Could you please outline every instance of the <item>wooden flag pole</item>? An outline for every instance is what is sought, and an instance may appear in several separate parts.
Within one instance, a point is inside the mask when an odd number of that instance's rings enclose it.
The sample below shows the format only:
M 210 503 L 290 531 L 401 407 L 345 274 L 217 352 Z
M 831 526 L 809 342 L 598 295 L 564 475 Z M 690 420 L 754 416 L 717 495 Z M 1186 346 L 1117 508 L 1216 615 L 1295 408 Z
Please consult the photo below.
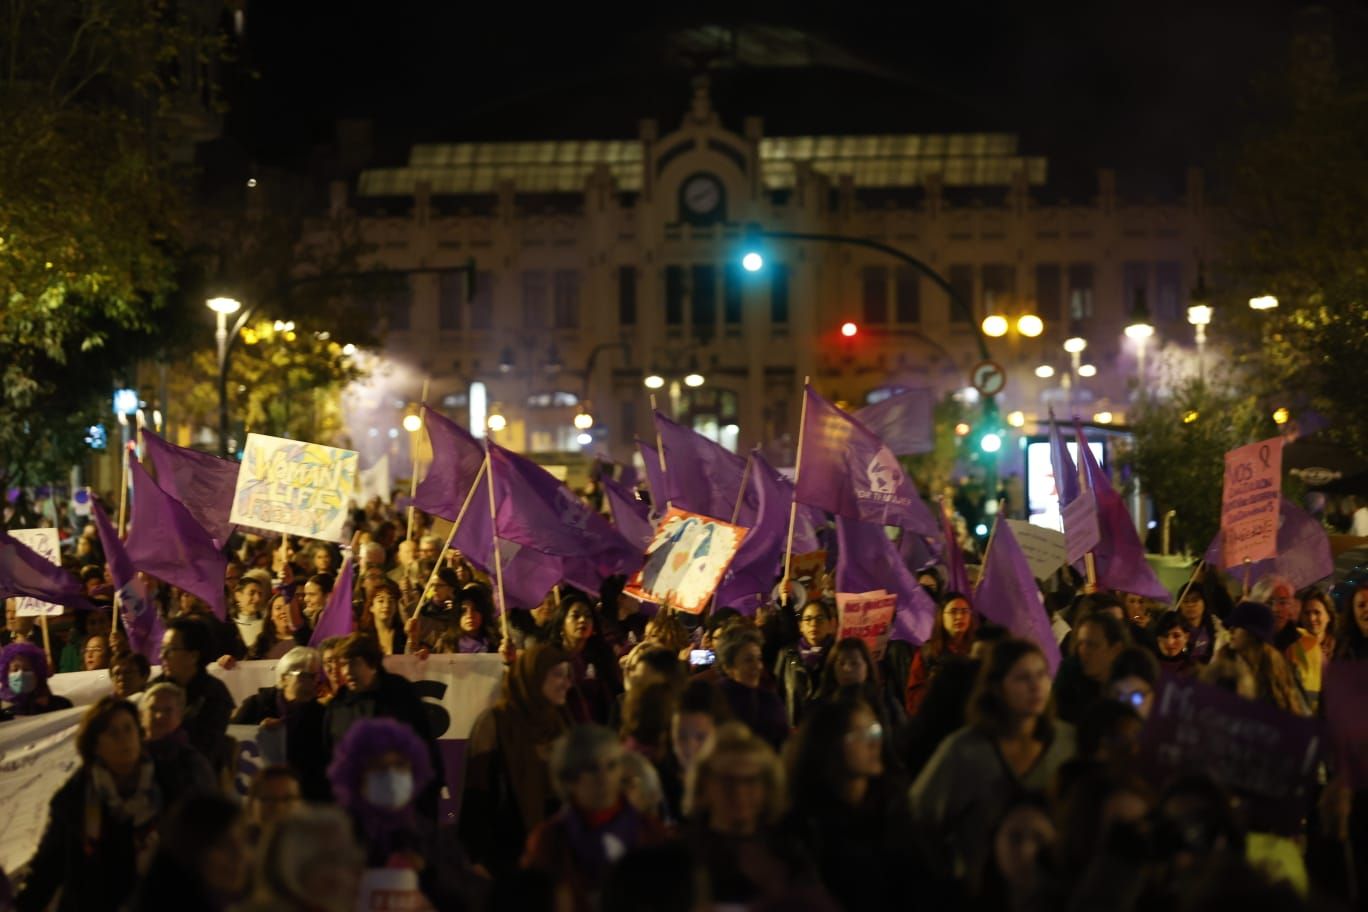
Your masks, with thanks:
M 494 482 L 492 456 L 487 453 L 486 460 L 488 479 L 489 503 L 492 543 L 492 561 L 494 565 L 503 641 L 506 646 L 511 643 L 507 606 L 505 599 L 501 559 L 499 549 L 496 502 L 494 490 Z
M 659 467 L 661 474 L 665 481 L 665 487 L 668 488 L 668 475 L 665 451 L 658 424 L 655 420 L 657 407 L 655 394 L 651 393 L 649 399 L 653 417 L 653 423 Z M 672 506 L 668 496 L 663 500 L 668 511 Z M 654 497 L 656 492 L 652 492 Z
M 782 598 L 788 596 L 788 588 L 791 576 L 792 550 L 792 543 L 795 530 L 798 502 L 796 496 L 796 490 L 800 475 L 802 459 L 802 451 L 805 431 L 808 390 L 810 377 L 805 376 L 802 403 L 800 414 L 800 427 L 794 473 L 795 497 L 791 504 L 789 522 L 784 555 L 784 569 L 779 591 Z
M 418 483 L 419 460 L 418 455 L 419 449 L 417 445 L 419 436 L 424 431 L 421 426 L 418 431 L 413 432 L 410 436 L 410 442 L 412 462 L 410 491 L 410 501 L 407 511 L 407 519 L 406 540 L 413 541 L 415 510 L 413 501 L 416 496 L 416 490 Z M 429 393 L 430 378 L 425 378 L 423 383 L 420 404 L 420 418 L 427 405 L 427 401 Z
M 117 520 L 117 535 L 122 539 L 126 533 L 127 511 L 129 483 L 129 450 L 125 447 L 122 454 L 121 469 L 120 497 Z
M 1245 573 L 1242 588 L 1242 599 L 1248 599 L 1251 590 L 1252 568 L 1252 559 L 1246 556 L 1243 562 Z
M 1201 559 L 1194 568 L 1187 582 L 1181 590 L 1177 599 L 1174 604 L 1175 610 L 1180 605 L 1189 590 L 1194 584 L 1197 576 L 1205 565 L 1205 559 Z
M 450 547 L 472 501 L 479 484 L 486 471 L 488 464 L 488 456 L 486 456 L 475 477 L 441 549 L 438 553 L 434 567 L 425 585 L 420 594 L 420 603 L 434 583 L 440 570 L 442 557 Z

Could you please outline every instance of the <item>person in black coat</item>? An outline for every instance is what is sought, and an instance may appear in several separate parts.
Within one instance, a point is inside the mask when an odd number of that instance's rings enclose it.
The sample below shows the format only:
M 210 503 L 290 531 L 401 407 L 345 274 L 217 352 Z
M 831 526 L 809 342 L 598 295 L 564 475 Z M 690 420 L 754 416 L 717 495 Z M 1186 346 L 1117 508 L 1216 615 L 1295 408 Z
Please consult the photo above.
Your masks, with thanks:
M 47 825 L 15 900 L 15 909 L 28 912 L 46 909 L 60 887 L 62 894 L 56 909 L 84 912 L 112 912 L 120 907 L 134 890 L 139 862 L 150 857 L 157 844 L 156 831 L 168 808 L 183 797 L 212 789 L 215 783 L 202 777 L 203 766 L 157 762 L 146 750 L 136 708 L 127 701 L 108 695 L 90 707 L 77 730 L 76 747 L 82 764 L 51 798 Z
M 185 691 L 186 703 L 183 725 L 191 745 L 205 757 L 216 771 L 225 769 L 231 764 L 230 745 L 226 729 L 234 708 L 234 700 L 224 684 L 205 670 L 214 658 L 208 627 L 196 619 L 180 617 L 167 624 L 161 647 L 162 672 L 151 684 L 167 681 L 177 684 Z
M 743 723 L 777 751 L 791 731 L 783 702 L 778 695 L 762 686 L 763 667 L 761 633 L 754 628 L 737 622 L 722 630 L 716 641 L 717 663 L 724 677 L 719 688 L 727 700 L 735 719 Z
M 294 647 L 277 662 L 278 686 L 262 688 L 245 698 L 232 717 L 233 724 L 258 725 L 267 731 L 283 726 L 285 762 L 298 776 L 303 797 L 311 801 L 328 801 L 331 795 L 326 776 L 328 756 L 325 749 L 324 736 L 325 709 L 317 700 L 319 679 L 322 673 L 321 656 L 317 650 L 307 647 Z

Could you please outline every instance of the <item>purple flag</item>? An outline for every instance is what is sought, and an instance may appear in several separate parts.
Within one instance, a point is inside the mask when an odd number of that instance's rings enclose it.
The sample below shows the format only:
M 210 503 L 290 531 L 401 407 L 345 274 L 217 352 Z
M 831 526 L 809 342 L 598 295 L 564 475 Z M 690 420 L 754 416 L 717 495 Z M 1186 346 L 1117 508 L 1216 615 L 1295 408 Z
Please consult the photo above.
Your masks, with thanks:
M 839 554 L 836 569 L 836 587 L 838 592 L 859 593 L 884 590 L 896 596 L 897 602 L 890 638 L 919 645 L 930 638 L 939 613 L 932 599 L 921 587 L 901 559 L 897 547 L 890 541 L 881 525 L 857 521 L 838 515 L 836 522 Z
M 793 554 L 803 554 L 822 549 L 823 545 L 819 537 L 819 530 L 825 528 L 827 521 L 825 515 L 820 509 L 800 504 L 795 519 L 792 547 Z M 786 491 L 787 500 L 791 503 L 794 497 L 794 485 L 785 477 L 783 481 Z
M 134 567 L 201 598 L 221 620 L 226 620 L 225 587 L 226 558 L 208 533 L 179 501 L 164 492 L 151 478 L 138 460 L 129 456 L 129 472 L 133 484 L 131 525 L 125 544 L 127 554 Z
M 149 597 L 144 581 L 139 579 L 114 526 L 98 501 L 92 497 L 91 504 L 92 514 L 118 597 L 118 604 L 130 648 L 155 664 L 159 659 L 160 646 L 164 631 L 164 626 L 154 603 Z
M 89 607 L 78 581 L 58 565 L 53 563 L 0 528 L 0 598 L 26 596 L 54 604 L 83 608 Z
M 637 439 L 637 446 L 642 458 L 648 487 L 650 491 L 652 503 L 651 513 L 656 516 L 664 515 L 668 495 L 664 472 L 660 469 L 659 452 L 655 447 Z
M 639 544 L 643 552 L 653 537 L 654 529 L 649 518 L 649 507 L 635 497 L 631 489 L 611 479 L 604 477 L 600 482 L 615 526 L 628 541 Z
M 943 558 L 947 573 L 946 578 L 947 592 L 956 592 L 966 595 L 972 591 L 962 550 L 948 512 L 942 508 L 941 513 L 941 523 L 945 541 Z
M 560 583 L 565 573 L 564 560 L 506 540 L 501 540 L 499 547 L 503 570 L 503 576 L 506 600 L 514 607 L 530 609 L 539 603 L 554 586 Z
M 853 416 L 875 434 L 898 456 L 931 452 L 934 448 L 933 412 L 934 400 L 930 389 L 918 388 L 908 390 L 856 411 Z
M 1058 425 L 1051 416 L 1050 426 L 1050 455 L 1060 512 L 1076 499 L 1079 492 L 1078 474 L 1076 466 L 1063 440 Z
M 217 547 L 223 547 L 234 530 L 229 518 L 240 467 L 239 463 L 171 444 L 144 428 L 141 432 L 146 457 L 155 472 L 157 482 L 163 491 L 180 502 L 209 534 Z
M 321 643 L 327 638 L 348 636 L 355 631 L 355 620 L 352 602 L 355 579 L 355 562 L 348 551 L 344 557 L 343 566 L 335 582 L 334 586 L 311 634 L 308 645 L 313 648 L 321 648 Z
M 742 486 L 746 460 L 700 434 L 676 423 L 656 411 L 653 418 L 665 453 L 665 482 L 668 499 L 674 507 L 731 522 Z
M 1000 516 L 997 520 L 973 599 L 975 608 L 986 618 L 1006 628 L 1019 637 L 1034 641 L 1045 655 L 1051 676 L 1055 674 L 1060 661 L 1060 653 L 1040 591 L 1030 567 L 1008 524 Z
M 1247 571 L 1252 581 L 1271 575 L 1286 577 L 1298 590 L 1333 575 L 1334 563 L 1327 534 L 1319 521 L 1287 499 L 1282 498 L 1276 542 L 1277 555 L 1273 558 L 1252 563 L 1246 571 L 1243 567 L 1232 568 L 1229 572 L 1242 578 Z M 1219 531 L 1204 555 L 1206 562 L 1213 567 L 1223 567 L 1221 549 L 1222 535 Z
M 716 591 L 717 605 L 731 607 L 750 613 L 767 600 L 780 574 L 792 497 L 792 486 L 755 450 L 751 456 L 752 463 L 747 487 L 756 506 L 742 511 L 751 514 L 739 520 L 739 524 L 748 527 L 749 531 L 723 577 Z
M 1082 426 L 1075 423 L 1079 457 L 1084 467 L 1089 489 L 1097 499 L 1097 513 L 1101 539 L 1094 552 L 1098 586 L 1122 592 L 1132 593 L 1168 602 L 1173 596 L 1160 581 L 1146 559 L 1144 547 L 1136 531 L 1132 518 L 1123 501 L 1097 463 L 1083 433 Z
M 939 533 L 938 525 L 889 447 L 860 422 L 838 409 L 808 386 L 805 391 L 805 425 L 800 443 L 799 470 L 796 486 L 796 500 L 847 518 L 882 525 L 894 525 L 930 537 Z
M 481 444 L 463 428 L 425 405 L 423 412 L 424 423 L 432 446 L 433 458 L 426 475 L 417 487 L 413 505 L 418 510 L 455 521 L 485 457 Z

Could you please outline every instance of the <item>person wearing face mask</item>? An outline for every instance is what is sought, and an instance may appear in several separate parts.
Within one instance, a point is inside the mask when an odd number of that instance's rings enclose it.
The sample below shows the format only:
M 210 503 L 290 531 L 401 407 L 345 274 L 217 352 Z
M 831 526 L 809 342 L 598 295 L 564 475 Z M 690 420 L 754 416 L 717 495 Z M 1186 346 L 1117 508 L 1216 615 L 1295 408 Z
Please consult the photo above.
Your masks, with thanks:
M 552 746 L 549 763 L 553 783 L 564 804 L 558 812 L 538 825 L 529 835 L 521 866 L 547 874 L 560 886 L 568 889 L 572 910 L 586 912 L 597 907 L 597 897 L 611 865 L 635 847 L 661 842 L 665 834 L 661 826 L 643 815 L 623 797 L 624 748 L 609 728 L 582 724 L 561 737 Z
M 305 798 L 312 801 L 325 801 L 330 797 L 325 774 L 327 764 L 323 736 L 325 709 L 317 700 L 322 664 L 319 651 L 308 647 L 294 647 L 276 665 L 278 685 L 261 689 L 243 700 L 232 717 L 232 724 L 259 725 L 263 729 L 284 729 L 284 759 L 299 778 Z
M 52 693 L 48 684 L 49 673 L 47 659 L 42 649 L 35 645 L 21 642 L 14 642 L 0 650 L 0 700 L 4 701 L 3 710 L 13 716 L 30 716 L 70 708 L 74 705 L 66 698 Z
M 460 823 L 461 837 L 474 862 L 497 877 L 515 869 L 529 833 L 558 807 L 547 764 L 550 745 L 570 727 L 571 721 L 566 705 L 574 679 L 567 655 L 554 647 L 537 644 L 519 653 L 507 672 L 502 699 L 476 719 L 467 746 L 467 768 Z
M 810 703 L 817 698 L 823 666 L 830 651 L 836 629 L 835 605 L 821 600 L 811 600 L 806 603 L 799 614 L 799 636 L 795 642 L 781 649 L 774 667 L 774 675 L 791 727 L 798 725 Z
M 339 744 L 327 774 L 337 804 L 349 815 L 369 868 L 406 868 L 417 872 L 422 893 L 438 908 L 467 907 L 463 895 L 467 889 L 469 868 L 451 827 L 438 827 L 434 819 L 419 807 L 420 796 L 435 780 L 429 746 L 407 726 L 392 719 L 372 718 L 356 722 Z

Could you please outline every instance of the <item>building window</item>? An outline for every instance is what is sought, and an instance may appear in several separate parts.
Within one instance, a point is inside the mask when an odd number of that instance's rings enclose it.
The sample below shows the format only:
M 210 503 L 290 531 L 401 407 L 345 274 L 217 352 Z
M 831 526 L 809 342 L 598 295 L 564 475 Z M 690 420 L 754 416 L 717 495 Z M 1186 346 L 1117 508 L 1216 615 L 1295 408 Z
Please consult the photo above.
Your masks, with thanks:
M 1069 306 L 1069 316 L 1071 320 L 1086 320 L 1092 318 L 1094 311 L 1094 266 L 1090 263 L 1075 263 L 1070 265 L 1068 270 Z
M 684 321 L 684 295 L 685 287 L 683 266 L 667 266 L 665 270 L 665 321 L 667 326 L 681 326 Z
M 770 314 L 772 325 L 787 325 L 789 318 L 789 273 L 787 265 L 775 263 L 772 267 Z
M 387 297 L 385 313 L 389 330 L 405 331 L 410 329 L 411 311 L 411 291 L 407 279 L 403 279 L 401 287 L 397 288 Z
M 1009 310 L 1016 291 L 1016 272 L 1014 266 L 1003 264 L 989 264 L 982 267 L 983 314 L 1002 313 Z
M 1122 314 L 1128 316 L 1137 303 L 1148 302 L 1148 284 L 1149 264 L 1144 262 L 1125 262 L 1122 268 Z
M 521 275 L 523 320 L 524 326 L 529 329 L 547 327 L 549 323 L 548 304 L 548 274 L 542 270 L 524 270 Z
M 459 331 L 461 327 L 461 309 L 465 292 L 466 274 L 462 272 L 442 273 L 439 279 L 439 300 L 438 305 L 439 329 L 445 331 Z
M 895 305 L 895 319 L 898 324 L 920 324 L 920 277 L 913 267 L 899 267 L 896 272 Z
M 743 292 L 744 272 L 735 262 L 729 262 L 724 270 L 724 289 L 723 294 L 724 322 L 729 326 L 739 326 L 742 322 Z
M 888 323 L 888 276 L 886 268 L 879 266 L 865 266 L 861 272 L 863 320 L 868 325 L 881 325 Z
M 695 338 L 701 342 L 706 342 L 712 340 L 716 326 L 716 271 L 714 266 L 709 264 L 696 264 L 691 269 L 691 283 L 692 325 Z
M 950 322 L 955 323 L 970 324 L 974 323 L 973 314 L 973 267 L 964 263 L 949 266 L 949 282 L 954 294 L 954 299 L 950 304 Z
M 553 298 L 554 327 L 559 330 L 577 329 L 579 325 L 580 295 L 580 273 L 575 270 L 557 270 L 554 274 Z
M 469 313 L 470 329 L 475 330 L 488 330 L 492 328 L 493 296 L 493 276 L 491 271 L 477 271 L 475 283 L 474 294 L 470 301 Z
M 1060 319 L 1062 299 L 1061 270 L 1059 264 L 1037 264 L 1035 268 L 1035 311 L 1047 324 Z
M 635 326 L 637 319 L 637 272 L 635 266 L 620 266 L 618 271 L 619 323 L 624 326 Z
M 1183 299 L 1182 286 L 1182 268 L 1180 263 L 1172 261 L 1156 263 L 1155 278 L 1154 316 L 1156 320 L 1163 322 L 1171 322 L 1186 318 L 1186 314 L 1182 304 Z

